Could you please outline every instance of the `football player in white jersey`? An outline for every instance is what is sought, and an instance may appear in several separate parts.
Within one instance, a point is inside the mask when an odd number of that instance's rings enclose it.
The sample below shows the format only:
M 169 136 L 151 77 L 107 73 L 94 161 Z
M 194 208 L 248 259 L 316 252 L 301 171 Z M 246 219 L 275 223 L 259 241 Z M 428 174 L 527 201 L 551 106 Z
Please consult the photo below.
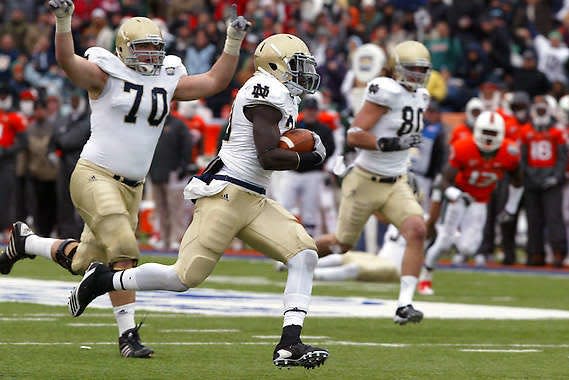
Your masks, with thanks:
M 406 178 L 410 148 L 420 144 L 423 125 L 423 113 L 429 102 L 429 93 L 424 87 L 431 71 L 430 54 L 424 45 L 415 41 L 405 41 L 395 46 L 390 55 L 389 66 L 393 77 L 378 77 L 368 83 L 364 104 L 355 117 L 347 134 L 348 144 L 360 150 L 352 168 L 343 180 L 338 222 L 335 234 L 324 235 L 317 240 L 319 256 L 349 251 L 357 241 L 369 217 L 377 211 L 398 229 L 407 242 L 401 270 L 401 283 L 398 305 L 394 318 L 395 323 L 420 322 L 424 314 L 414 308 L 412 302 L 423 259 L 423 247 L 426 234 L 426 228 L 421 207 L 415 198 Z
M 55 51 L 58 63 L 75 85 L 88 91 L 91 108 L 91 135 L 83 150 L 70 182 L 70 192 L 74 204 L 85 223 L 81 241 L 44 238 L 36 235 L 22 222 L 15 222 L 7 251 L 0 255 L 0 272 L 7 275 L 18 259 L 42 256 L 54 261 L 74 274 L 84 273 L 91 262 L 98 261 L 115 270 L 135 267 L 140 255 L 135 233 L 144 180 L 151 164 L 153 154 L 172 100 L 191 100 L 215 94 L 226 88 L 235 72 L 241 43 L 250 24 L 242 17 L 235 18 L 228 26 L 224 52 L 209 72 L 189 77 L 179 57 L 165 56 L 164 41 L 158 26 L 146 17 L 134 17 L 123 23 L 116 33 L 116 55 L 99 47 L 88 48 L 84 58 L 75 54 L 71 30 L 71 22 L 74 5 L 72 0 L 50 0 L 49 5 L 56 18 Z M 134 316 L 135 294 L 133 290 L 121 290 L 109 293 L 119 331 L 119 350 L 123 357 L 150 357 L 154 351 L 141 343 Z
M 318 259 L 315 242 L 290 212 L 264 194 L 273 171 L 307 168 L 320 164 L 325 158 L 325 148 L 315 133 L 315 148 L 312 152 L 300 153 L 278 148 L 279 136 L 285 131 L 295 127 L 300 96 L 306 93 L 313 93 L 319 85 L 319 76 L 315 71 L 316 62 L 303 41 L 290 34 L 276 34 L 265 39 L 257 47 L 254 55 L 255 73 L 243 86 L 236 95 L 226 133 L 219 155 L 210 163 L 201 176 L 193 178 L 185 189 L 185 198 L 195 200 L 194 219 L 183 237 L 177 261 L 174 265 L 148 264 L 114 273 L 104 264 L 92 263 L 80 284 L 71 295 L 69 305 L 72 315 L 79 316 L 94 298 L 109 291 L 131 289 L 184 291 L 197 286 L 207 278 L 235 236 L 265 255 L 288 264 L 288 276 L 284 293 L 284 320 L 281 340 L 273 351 L 273 364 L 280 367 L 300 366 L 311 368 L 322 365 L 328 356 L 328 350 L 303 344 L 300 337 L 304 319 L 308 311 L 311 294 L 313 273 Z

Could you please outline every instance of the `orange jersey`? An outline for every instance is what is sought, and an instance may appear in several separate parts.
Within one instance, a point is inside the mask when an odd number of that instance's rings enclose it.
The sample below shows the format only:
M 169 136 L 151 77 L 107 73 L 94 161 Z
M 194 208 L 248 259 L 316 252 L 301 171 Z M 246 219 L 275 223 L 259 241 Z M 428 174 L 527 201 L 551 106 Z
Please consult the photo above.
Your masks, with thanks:
M 506 172 L 514 170 L 518 167 L 520 160 L 520 152 L 517 143 L 508 139 L 504 139 L 503 143 L 495 154 L 488 158 L 484 157 L 475 143 L 473 138 L 464 138 L 452 144 L 449 160 L 450 165 L 458 170 L 455 180 L 455 186 L 470 195 L 478 202 L 487 203 L 490 199 L 492 193 L 496 186 L 497 181 L 503 177 Z
M 455 142 L 466 137 L 472 137 L 473 134 L 472 129 L 465 124 L 460 124 L 453 129 L 448 143 L 452 145 Z
M 547 168 L 555 166 L 557 159 L 557 147 L 566 143 L 565 131 L 554 127 L 541 131 L 536 131 L 531 125 L 527 125 L 520 131 L 520 137 L 522 145 L 527 149 L 527 163 L 528 167 L 539 168 Z
M 25 131 L 27 127 L 27 122 L 25 118 L 17 113 L 13 112 L 0 111 L 0 147 L 6 148 L 12 146 L 14 142 L 16 134 L 20 133 Z

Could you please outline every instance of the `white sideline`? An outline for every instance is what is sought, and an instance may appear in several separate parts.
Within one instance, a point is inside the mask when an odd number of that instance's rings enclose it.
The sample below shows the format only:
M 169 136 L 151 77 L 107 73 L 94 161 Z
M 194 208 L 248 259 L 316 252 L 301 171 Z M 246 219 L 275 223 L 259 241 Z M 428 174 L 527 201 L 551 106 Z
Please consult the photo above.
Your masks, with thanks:
M 137 293 L 137 310 L 219 316 L 249 316 L 282 317 L 282 294 L 266 293 L 199 288 L 183 293 L 159 291 Z M 428 302 L 414 302 L 415 307 L 424 312 L 425 318 L 438 319 L 481 319 L 504 320 L 534 320 L 569 319 L 569 310 L 561 310 L 518 307 Z M 50 281 L 19 278 L 0 278 L 0 302 L 16 302 L 60 306 L 66 306 L 68 296 L 75 283 L 59 281 Z M 358 317 L 375 318 L 392 318 L 396 305 L 396 301 L 361 297 L 334 297 L 316 296 L 312 299 L 310 313 L 312 317 L 325 317 L 348 318 Z M 87 315 L 95 309 L 110 309 L 111 306 L 107 296 L 96 298 L 86 311 Z

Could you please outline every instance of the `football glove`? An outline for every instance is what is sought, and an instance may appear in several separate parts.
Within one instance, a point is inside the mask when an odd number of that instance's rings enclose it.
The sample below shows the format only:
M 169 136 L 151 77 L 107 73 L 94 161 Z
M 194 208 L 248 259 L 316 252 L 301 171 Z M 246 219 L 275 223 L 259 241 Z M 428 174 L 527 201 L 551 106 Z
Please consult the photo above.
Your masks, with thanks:
M 73 13 L 74 9 L 74 4 L 72 0 L 50 0 L 48 3 L 49 8 L 54 14 L 58 18 L 70 17 Z
M 420 144 L 422 140 L 422 134 L 408 134 L 400 137 L 393 137 L 389 138 L 387 137 L 383 137 L 378 139 L 377 144 L 380 150 L 386 152 L 406 150 L 416 146 Z

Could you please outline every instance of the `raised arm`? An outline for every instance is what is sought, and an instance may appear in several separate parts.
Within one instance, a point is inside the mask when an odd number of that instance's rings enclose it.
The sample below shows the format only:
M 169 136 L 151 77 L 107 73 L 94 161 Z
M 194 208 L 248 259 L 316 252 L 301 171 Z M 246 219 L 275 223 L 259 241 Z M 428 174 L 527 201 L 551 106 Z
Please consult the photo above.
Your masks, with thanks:
M 223 53 L 208 72 L 197 75 L 189 75 L 181 78 L 178 83 L 174 96 L 175 100 L 185 101 L 197 99 L 210 96 L 218 93 L 228 87 L 235 73 L 238 63 L 241 44 L 251 23 L 241 16 L 239 16 L 229 23 L 227 29 L 227 34 Z
M 73 84 L 84 89 L 88 90 L 91 97 L 97 97 L 105 86 L 108 75 L 95 64 L 80 56 L 75 53 L 73 40 L 71 30 L 71 22 L 74 5 L 72 0 L 50 0 L 48 4 L 56 19 L 55 49 L 55 53 L 57 61 L 60 66 L 65 72 Z

